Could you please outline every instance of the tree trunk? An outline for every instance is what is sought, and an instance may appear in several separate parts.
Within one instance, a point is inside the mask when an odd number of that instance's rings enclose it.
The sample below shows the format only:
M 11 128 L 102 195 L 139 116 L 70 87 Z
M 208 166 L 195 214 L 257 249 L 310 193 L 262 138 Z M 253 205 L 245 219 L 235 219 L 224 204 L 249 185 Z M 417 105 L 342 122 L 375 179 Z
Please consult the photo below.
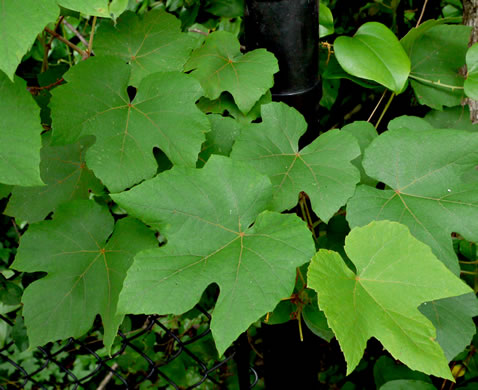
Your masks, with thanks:
M 470 39 L 469 46 L 473 45 L 473 44 L 478 42 L 478 0 L 464 0 L 463 3 L 464 8 L 463 21 L 464 24 L 472 27 L 472 33 Z M 478 101 L 467 98 L 464 102 L 469 105 L 470 111 L 470 118 L 473 123 L 478 123 Z

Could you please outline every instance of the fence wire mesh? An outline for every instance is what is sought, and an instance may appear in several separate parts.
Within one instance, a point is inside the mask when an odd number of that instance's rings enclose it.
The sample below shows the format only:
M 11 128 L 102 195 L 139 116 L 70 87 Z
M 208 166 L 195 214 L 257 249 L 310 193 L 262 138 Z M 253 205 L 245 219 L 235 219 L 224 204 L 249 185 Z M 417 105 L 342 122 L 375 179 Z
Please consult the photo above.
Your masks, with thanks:
M 110 356 L 106 353 L 101 341 L 98 337 L 99 333 L 93 331 L 82 339 L 71 338 L 61 343 L 50 343 L 33 351 L 20 351 L 13 340 L 7 341 L 0 350 L 0 389 L 46 389 L 141 389 L 228 389 L 228 383 L 237 382 L 237 372 L 234 360 L 235 354 L 234 347 L 230 348 L 222 359 L 215 358 L 210 328 L 210 314 L 198 304 L 194 313 L 199 314 L 188 329 L 180 334 L 177 327 L 168 326 L 167 316 L 136 316 L 130 321 L 132 329 L 134 324 L 143 324 L 135 329 L 127 331 L 121 329 Z M 251 366 L 249 370 L 250 378 L 248 388 L 254 388 L 258 380 L 257 371 Z M 13 321 L 0 314 L 0 324 L 15 328 Z

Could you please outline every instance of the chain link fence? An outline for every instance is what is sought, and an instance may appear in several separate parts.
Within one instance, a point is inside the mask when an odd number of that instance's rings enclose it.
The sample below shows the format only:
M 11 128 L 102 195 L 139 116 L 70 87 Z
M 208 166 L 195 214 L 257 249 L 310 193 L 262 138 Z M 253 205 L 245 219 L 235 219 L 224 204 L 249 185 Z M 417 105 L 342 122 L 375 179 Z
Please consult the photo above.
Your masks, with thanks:
M 235 348 L 231 347 L 222 359 L 217 358 L 209 326 L 211 318 L 209 313 L 199 305 L 194 310 L 195 318 L 188 318 L 168 316 L 133 316 L 126 319 L 129 330 L 125 330 L 125 323 L 119 333 L 111 354 L 106 353 L 97 330 L 80 339 L 71 338 L 63 342 L 49 344 L 31 351 L 27 349 L 22 351 L 11 338 L 0 350 L 0 390 L 21 389 L 141 389 L 230 389 L 255 388 L 259 378 L 256 370 L 250 366 L 247 381 L 238 379 Z M 0 315 L 0 324 L 12 327 L 15 334 L 15 324 L 6 316 Z M 182 326 L 173 326 L 172 322 L 182 321 Z M 247 388 L 237 383 L 248 383 Z

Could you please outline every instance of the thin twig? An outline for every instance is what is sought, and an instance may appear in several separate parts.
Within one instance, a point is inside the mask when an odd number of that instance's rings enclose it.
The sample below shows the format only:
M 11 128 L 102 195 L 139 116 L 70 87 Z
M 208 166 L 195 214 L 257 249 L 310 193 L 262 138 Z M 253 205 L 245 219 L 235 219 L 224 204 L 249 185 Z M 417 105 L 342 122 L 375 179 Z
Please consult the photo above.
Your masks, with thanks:
M 386 88 L 379 100 L 372 112 L 367 120 L 367 122 L 370 122 L 375 113 L 379 107 L 385 96 L 387 91 L 387 89 Z
M 395 92 L 394 94 L 393 92 L 389 99 L 377 122 L 375 126 L 375 127 L 377 130 L 380 123 L 391 104 L 395 96 Z
M 64 18 L 63 23 L 70 31 L 74 33 L 85 46 L 86 47 L 88 47 L 88 42 L 81 34 L 78 30 L 65 19 Z
M 97 16 L 94 16 L 93 19 L 91 28 L 89 41 L 88 46 L 88 56 L 91 56 L 92 52 L 93 43 L 95 31 L 96 22 L 97 20 Z
M 427 6 L 428 0 L 424 0 L 424 4 L 422 8 L 421 13 L 418 20 L 416 26 L 414 27 L 418 27 L 421 23 L 422 19 L 423 18 L 426 6 Z
M 77 46 L 65 38 L 63 36 L 52 30 L 47 27 L 45 27 L 45 31 L 47 32 L 71 48 L 76 51 L 84 58 L 88 57 L 88 54 Z
M 15 231 L 19 239 L 21 238 L 21 234 L 20 233 L 17 225 L 14 218 L 12 218 L 11 221 Z
M 98 390 L 104 390 L 109 382 L 110 382 L 113 376 L 114 375 L 112 371 L 110 371 L 101 382 L 97 389 Z M 117 367 L 118 369 L 118 363 L 114 363 L 111 367 L 111 370 L 116 370 Z
M 206 36 L 210 35 L 209 34 L 208 32 L 205 32 L 195 28 L 191 28 L 187 30 L 189 31 L 187 32 L 191 32 L 200 34 Z
M 37 86 L 27 87 L 27 89 L 32 95 L 36 95 L 42 90 L 48 90 L 52 88 L 61 84 L 65 80 L 62 78 L 58 79 L 55 82 L 45 86 Z

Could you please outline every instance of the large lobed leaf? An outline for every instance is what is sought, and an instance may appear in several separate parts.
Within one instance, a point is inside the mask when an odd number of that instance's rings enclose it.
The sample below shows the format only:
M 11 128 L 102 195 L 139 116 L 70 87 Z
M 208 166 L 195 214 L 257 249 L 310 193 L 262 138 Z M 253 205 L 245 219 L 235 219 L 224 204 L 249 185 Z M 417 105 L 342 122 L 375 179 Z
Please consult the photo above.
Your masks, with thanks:
M 23 236 L 12 268 L 23 272 L 48 272 L 47 276 L 30 284 L 25 290 L 22 300 L 24 307 L 23 312 L 31 348 L 55 340 L 81 336 L 89 330 L 97 314 L 101 315 L 104 328 L 104 344 L 109 350 L 124 316 L 116 314 L 118 297 L 127 270 L 131 264 L 134 256 L 138 251 L 158 245 L 153 233 L 138 221 L 132 218 L 121 219 L 114 227 L 114 221 L 108 210 L 92 201 L 78 200 L 58 207 L 53 219 L 33 224 Z
M 315 213 L 326 223 L 332 216 L 353 194 L 360 177 L 358 170 L 350 162 L 360 155 L 360 150 L 356 140 L 349 134 L 336 130 L 324 133 L 308 146 L 299 150 L 298 143 L 300 136 L 306 132 L 307 125 L 301 114 L 294 109 L 282 103 L 271 103 L 261 107 L 263 123 L 252 124 L 242 129 L 240 136 L 236 139 L 231 156 L 234 159 L 247 161 L 259 171 L 269 176 L 274 187 L 272 209 L 280 212 L 294 207 L 297 203 L 300 191 L 305 191 L 310 198 Z
M 89 199 L 90 192 L 98 192 L 102 190 L 102 185 L 85 164 L 84 157 L 86 150 L 94 141 L 93 137 L 86 137 L 75 143 L 63 146 L 50 146 L 50 137 L 44 135 L 44 145 L 41 151 L 41 160 L 40 167 L 41 177 L 47 186 L 15 187 L 6 209 L 5 214 L 30 223 L 41 221 L 60 204 L 74 199 Z
M 192 71 L 192 75 L 198 79 L 204 89 L 206 98 L 217 99 L 224 90 L 232 94 L 239 109 L 245 114 L 249 112 L 257 101 L 273 86 L 273 75 L 279 71 L 277 61 L 273 54 L 263 49 L 254 50 L 243 55 L 240 50 L 240 43 L 233 34 L 225 31 L 217 31 L 207 37 L 203 46 L 195 50 L 185 66 L 186 71 Z
M 410 60 L 394 34 L 383 24 L 376 22 L 368 22 L 361 26 L 353 37 L 339 36 L 334 43 L 334 51 L 338 61 L 345 71 L 354 76 L 378 82 L 396 93 L 400 93 L 405 87 L 410 71 Z
M 347 373 L 352 372 L 361 359 L 368 339 L 375 336 L 393 356 L 414 369 L 433 375 L 453 380 L 446 357 L 436 340 L 435 329 L 430 321 L 418 311 L 418 306 L 424 302 L 471 293 L 471 288 L 454 275 L 434 256 L 429 247 L 414 238 L 406 227 L 395 222 L 385 221 L 378 221 L 361 228 L 354 228 L 346 238 L 345 251 L 357 269 L 356 273 L 350 270 L 338 253 L 327 250 L 320 250 L 312 260 L 308 272 L 308 285 L 317 291 L 320 308 L 325 312 L 329 325 L 335 334 L 347 361 Z
M 33 44 L 37 36 L 44 28 L 49 23 L 55 21 L 59 14 L 59 8 L 55 0 L 1 0 L 0 3 L 0 71 L 3 71 L 12 81 L 17 67 L 23 57 Z
M 211 328 L 216 345 L 220 355 L 249 325 L 274 308 L 281 298 L 289 297 L 295 283 L 296 268 L 309 260 L 315 251 L 311 235 L 302 221 L 295 216 L 263 211 L 270 203 L 272 192 L 271 181 L 246 164 L 213 154 L 203 169 L 194 169 L 177 166 L 141 184 L 130 191 L 111 196 L 119 205 L 148 224 L 161 229 L 168 239 L 167 245 L 158 249 L 143 252 L 138 255 L 129 271 L 120 298 L 119 313 L 183 313 L 195 305 L 206 287 L 212 283 L 218 283 L 220 294 L 213 313 Z
M 430 246 L 435 255 L 450 269 L 458 274 L 459 268 L 456 256 L 452 246 L 451 233 L 458 233 L 470 241 L 478 242 L 478 188 L 475 181 L 464 180 L 469 173 L 474 173 L 478 164 L 478 134 L 465 131 L 449 129 L 413 130 L 402 128 L 386 132 L 373 141 L 365 153 L 363 164 L 366 174 L 386 184 L 388 189 L 382 190 L 366 186 L 359 186 L 347 205 L 347 219 L 352 227 L 365 225 L 374 220 L 393 220 L 407 225 L 414 236 Z
M 177 72 L 162 72 L 151 74 L 142 80 L 134 100 L 130 102 L 127 92 L 130 69 L 122 60 L 114 57 L 94 57 L 73 67 L 64 77 L 68 83 L 54 90 L 51 105 L 53 125 L 53 142 L 59 144 L 75 142 L 82 135 L 95 135 L 96 142 L 86 153 L 86 163 L 112 192 L 118 192 L 154 175 L 158 169 L 153 153 L 153 147 L 159 147 L 173 163 L 178 165 L 195 166 L 206 133 L 210 127 L 207 117 L 195 106 L 195 102 L 201 95 L 202 90 L 199 84 L 193 77 Z M 72 111 L 71 106 L 77 107 Z
M 13 185 L 34 186 L 43 185 L 40 175 L 40 156 L 41 140 L 40 109 L 35 103 L 31 95 L 26 88 L 26 83 L 18 77 L 14 77 L 15 83 L 11 82 L 5 74 L 0 71 L 0 94 L 2 101 L 0 108 L 0 183 Z
M 119 18 L 117 22 L 103 23 L 100 27 L 95 37 L 95 54 L 100 55 L 109 55 L 121 58 L 132 66 L 130 85 L 138 86 L 143 78 L 152 73 L 163 71 L 182 71 L 183 67 L 196 44 L 196 40 L 185 33 L 181 33 L 181 22 L 174 16 L 163 11 L 154 10 L 140 17 L 131 12 L 127 12 Z

